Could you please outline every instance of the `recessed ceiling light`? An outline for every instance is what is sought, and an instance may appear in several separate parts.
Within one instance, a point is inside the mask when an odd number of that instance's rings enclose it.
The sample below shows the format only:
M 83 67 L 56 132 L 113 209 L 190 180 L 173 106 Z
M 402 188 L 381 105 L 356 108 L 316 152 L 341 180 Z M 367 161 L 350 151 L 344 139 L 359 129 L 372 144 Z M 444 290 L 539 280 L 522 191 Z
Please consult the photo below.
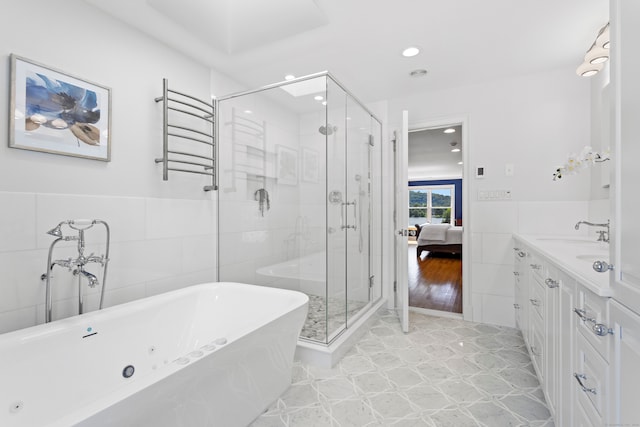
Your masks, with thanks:
M 453 128 L 448 128 L 444 130 L 445 135 L 446 134 L 454 133 L 457 131 Z
M 415 47 L 409 47 L 405 49 L 404 49 L 402 53 L 403 56 L 406 57 L 412 57 L 418 55 L 420 51 L 419 48 Z
M 457 163 L 459 164 L 457 165 L 461 165 L 464 163 L 461 161 Z
M 247 114 L 252 114 L 252 111 L 250 110 L 244 110 L 244 113 Z
M 327 105 L 327 101 L 323 101 L 322 104 L 322 105 L 326 106 Z
M 462 150 L 458 148 L 454 148 L 450 151 L 453 152 L 459 152 Z
M 417 69 L 413 71 L 412 71 L 409 73 L 411 77 L 422 77 L 426 75 L 427 74 L 427 70 L 425 69 Z
M 287 81 L 295 79 L 295 77 L 296 76 L 289 74 L 284 77 L 286 81 Z
M 323 96 L 318 95 L 313 98 L 317 101 L 322 101 L 324 99 Z

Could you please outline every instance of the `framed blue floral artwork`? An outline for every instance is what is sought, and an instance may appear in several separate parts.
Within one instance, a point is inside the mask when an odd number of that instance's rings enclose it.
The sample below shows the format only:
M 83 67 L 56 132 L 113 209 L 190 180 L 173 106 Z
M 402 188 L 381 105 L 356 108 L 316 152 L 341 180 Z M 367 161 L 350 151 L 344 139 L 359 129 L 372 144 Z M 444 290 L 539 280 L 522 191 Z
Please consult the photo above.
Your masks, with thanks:
M 10 58 L 11 66 L 11 87 L 9 129 L 9 147 L 105 161 L 111 160 L 111 138 L 110 134 L 111 114 L 111 92 L 109 88 L 12 54 Z

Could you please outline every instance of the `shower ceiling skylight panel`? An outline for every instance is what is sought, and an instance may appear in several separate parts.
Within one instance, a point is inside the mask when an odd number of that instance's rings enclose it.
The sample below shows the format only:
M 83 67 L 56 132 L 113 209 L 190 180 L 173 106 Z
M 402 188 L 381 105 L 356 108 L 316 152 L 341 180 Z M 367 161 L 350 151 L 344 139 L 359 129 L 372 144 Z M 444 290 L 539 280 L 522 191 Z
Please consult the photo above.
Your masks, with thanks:
M 294 97 L 298 97 L 315 94 L 322 93 L 326 91 L 326 77 L 320 77 L 307 80 L 304 80 L 290 84 L 288 84 L 281 86 L 282 89 Z

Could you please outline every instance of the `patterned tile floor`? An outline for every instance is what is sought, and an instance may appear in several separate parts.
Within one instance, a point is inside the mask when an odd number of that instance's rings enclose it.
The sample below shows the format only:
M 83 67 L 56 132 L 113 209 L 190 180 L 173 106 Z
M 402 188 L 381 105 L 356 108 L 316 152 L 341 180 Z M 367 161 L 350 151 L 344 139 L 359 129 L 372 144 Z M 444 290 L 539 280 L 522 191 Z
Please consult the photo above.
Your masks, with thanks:
M 394 313 L 386 313 L 333 369 L 323 369 L 297 362 L 294 366 L 292 387 L 250 427 L 384 427 L 388 426 L 409 427 L 425 426 L 438 427 L 461 427 L 474 426 L 491 427 L 514 426 L 554 427 L 520 332 L 515 329 L 411 313 L 411 329 L 409 334 L 403 334 Z

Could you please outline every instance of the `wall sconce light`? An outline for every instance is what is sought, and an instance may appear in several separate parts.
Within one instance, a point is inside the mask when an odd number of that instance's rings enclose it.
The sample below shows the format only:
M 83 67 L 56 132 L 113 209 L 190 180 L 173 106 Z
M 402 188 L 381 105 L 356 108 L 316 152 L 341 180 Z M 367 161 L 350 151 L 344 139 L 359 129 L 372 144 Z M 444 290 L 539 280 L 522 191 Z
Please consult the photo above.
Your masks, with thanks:
M 609 47 L 610 43 L 609 28 L 609 23 L 608 23 L 600 29 L 596 38 L 589 50 L 587 52 L 584 58 L 584 62 L 577 68 L 576 72 L 579 76 L 588 77 L 595 75 L 603 68 L 603 63 L 609 59 Z

